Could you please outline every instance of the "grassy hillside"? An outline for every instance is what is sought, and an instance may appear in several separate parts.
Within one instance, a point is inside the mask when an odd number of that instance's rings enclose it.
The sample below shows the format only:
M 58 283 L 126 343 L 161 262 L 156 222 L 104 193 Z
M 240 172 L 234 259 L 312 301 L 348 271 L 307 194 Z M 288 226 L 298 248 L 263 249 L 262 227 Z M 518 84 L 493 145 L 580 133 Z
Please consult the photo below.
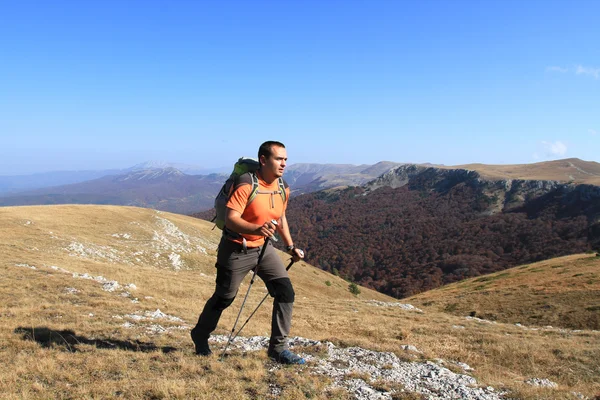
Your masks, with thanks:
M 566 256 L 518 267 L 449 285 L 439 289 L 414 296 L 405 300 L 424 309 L 447 312 L 461 316 L 469 315 L 489 320 L 510 323 L 520 323 L 524 325 L 551 326 L 573 329 L 589 329 L 600 330 L 600 257 L 596 257 L 595 254 Z
M 224 362 L 218 362 L 219 346 L 213 343 L 216 355 L 203 359 L 194 355 L 188 332 L 213 289 L 215 251 L 220 232 L 211 230 L 212 224 L 194 218 L 139 208 L 110 206 L 39 206 L 0 208 L 0 391 L 6 399 L 84 398 L 203 398 L 352 398 L 347 392 L 327 389 L 331 379 L 314 373 L 312 364 L 299 368 L 275 368 L 263 351 L 242 353 L 233 349 Z M 401 309 L 391 298 L 364 288 L 357 297 L 349 292 L 347 282 L 302 262 L 290 269 L 297 295 L 292 334 L 315 340 L 328 340 L 339 346 L 358 346 L 372 350 L 394 352 L 401 358 L 421 362 L 438 359 L 465 362 L 475 370 L 470 372 L 482 384 L 510 391 L 513 398 L 573 398 L 572 391 L 592 396 L 600 392 L 600 331 L 533 330 L 505 323 L 490 324 L 437 310 L 432 304 L 420 312 Z M 243 336 L 268 335 L 270 323 L 270 300 L 244 329 Z M 224 312 L 216 333 L 229 334 L 247 287 L 247 279 L 233 305 Z M 267 292 L 259 279 L 250 293 L 245 318 Z M 523 383 L 530 378 L 548 379 L 559 384 L 557 389 L 537 388 Z M 582 258 L 562 262 L 573 276 L 583 267 L 588 268 Z M 323 350 L 307 347 L 297 351 L 319 355 Z M 421 353 L 406 353 L 402 345 L 414 345 Z M 281 389 L 276 397 L 269 389 L 274 386 Z M 408 393 L 395 398 L 421 398 Z M 351 373 L 346 379 L 357 379 Z
M 499 165 L 479 164 L 472 164 L 442 167 L 448 169 L 462 168 L 478 171 L 484 178 L 493 179 L 513 179 L 536 180 L 552 180 L 564 182 L 571 182 L 583 184 L 600 185 L 600 163 L 580 160 L 576 158 L 565 159 L 528 164 Z

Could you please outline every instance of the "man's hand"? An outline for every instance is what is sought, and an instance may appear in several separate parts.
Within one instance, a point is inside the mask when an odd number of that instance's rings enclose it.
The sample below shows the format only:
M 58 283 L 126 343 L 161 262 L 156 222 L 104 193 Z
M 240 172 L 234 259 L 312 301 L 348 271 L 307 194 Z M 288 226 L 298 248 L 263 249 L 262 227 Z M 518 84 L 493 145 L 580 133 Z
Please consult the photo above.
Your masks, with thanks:
M 295 248 L 295 247 L 290 251 L 290 255 L 291 255 L 294 262 L 297 262 L 304 258 L 304 251 L 298 248 Z
M 273 237 L 276 231 L 277 226 L 277 222 L 275 220 L 271 220 L 271 221 L 266 222 L 257 229 L 256 234 L 261 236 L 268 237 Z

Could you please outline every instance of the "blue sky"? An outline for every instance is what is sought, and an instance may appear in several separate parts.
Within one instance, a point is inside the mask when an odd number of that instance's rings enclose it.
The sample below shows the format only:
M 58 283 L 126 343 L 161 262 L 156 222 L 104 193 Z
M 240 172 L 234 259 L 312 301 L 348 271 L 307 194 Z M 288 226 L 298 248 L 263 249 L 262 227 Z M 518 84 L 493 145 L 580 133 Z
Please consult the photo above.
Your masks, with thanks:
M 492 164 L 527 163 L 571 157 L 600 162 L 600 1 L 501 0 L 436 1 L 202 1 L 198 0 L 146 1 L 18 1 L 0 0 L 0 175 L 17 175 L 43 171 L 124 168 L 150 159 L 192 164 L 208 168 L 232 165 L 239 155 L 253 156 L 262 141 L 279 140 L 287 145 L 289 162 L 372 164 L 382 160 L 453 165 L 477 162 Z

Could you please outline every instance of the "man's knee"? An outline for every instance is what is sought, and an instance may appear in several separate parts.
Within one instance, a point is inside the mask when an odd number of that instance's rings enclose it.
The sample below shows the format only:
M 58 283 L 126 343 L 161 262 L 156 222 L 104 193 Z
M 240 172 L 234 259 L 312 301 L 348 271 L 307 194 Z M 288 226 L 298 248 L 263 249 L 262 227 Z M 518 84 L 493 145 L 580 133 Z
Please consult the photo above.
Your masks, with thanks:
M 275 298 L 275 300 L 281 303 L 293 303 L 295 299 L 295 293 L 291 282 L 289 278 L 278 278 L 280 279 L 275 279 L 268 282 L 267 285 L 270 295 Z
M 220 311 L 224 310 L 232 304 L 235 298 L 236 297 L 230 298 L 226 298 L 216 295 L 215 294 L 213 299 L 214 301 L 213 309 Z

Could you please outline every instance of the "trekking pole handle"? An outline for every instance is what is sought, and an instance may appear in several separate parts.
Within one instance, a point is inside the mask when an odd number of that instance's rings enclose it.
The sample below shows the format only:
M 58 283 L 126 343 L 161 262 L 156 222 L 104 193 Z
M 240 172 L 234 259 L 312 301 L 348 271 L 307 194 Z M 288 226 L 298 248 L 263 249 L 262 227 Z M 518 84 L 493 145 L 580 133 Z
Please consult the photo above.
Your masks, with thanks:
M 276 220 L 273 219 L 270 221 L 273 225 L 278 226 L 278 224 Z M 273 242 L 277 242 L 278 240 L 274 235 L 270 237 Z

